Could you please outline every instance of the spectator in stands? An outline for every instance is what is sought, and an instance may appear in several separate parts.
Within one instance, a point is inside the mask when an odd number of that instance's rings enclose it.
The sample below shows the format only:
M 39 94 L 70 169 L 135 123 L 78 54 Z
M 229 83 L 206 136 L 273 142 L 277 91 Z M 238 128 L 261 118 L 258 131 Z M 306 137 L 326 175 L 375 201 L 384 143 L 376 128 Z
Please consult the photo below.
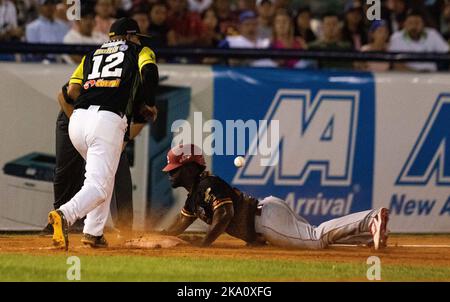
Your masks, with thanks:
M 56 20 L 60 21 L 65 24 L 70 28 L 72 26 L 72 22 L 67 18 L 67 13 L 68 7 L 64 0 L 63 2 L 57 3 L 56 7 L 55 16 L 54 14 L 55 20 Z
M 167 17 L 168 9 L 165 2 L 159 1 L 152 4 L 150 11 L 150 23 L 148 31 L 149 35 L 151 36 L 152 46 L 157 48 L 160 47 L 167 47 L 167 35 L 169 31 L 167 24 Z
M 257 11 L 256 4 L 256 0 L 237 0 L 237 10 L 239 14 L 245 11 L 250 10 L 255 12 Z
M 236 14 L 231 10 L 231 5 L 229 0 L 214 0 L 213 7 L 215 11 L 218 18 L 220 33 L 226 36 L 233 35 L 238 35 L 238 18 Z
M 220 32 L 219 28 L 218 19 L 213 8 L 210 8 L 202 13 L 202 22 L 204 27 L 202 37 L 198 46 L 205 47 L 215 48 L 219 46 L 224 37 Z M 206 57 L 201 60 L 201 63 L 206 64 L 215 64 L 221 61 L 217 58 L 210 57 Z
M 224 44 L 222 42 L 222 46 L 233 48 L 268 48 L 270 44 L 270 39 L 262 39 L 258 38 L 258 26 L 257 15 L 252 10 L 248 10 L 241 13 L 239 17 L 239 31 L 240 35 L 227 37 Z
M 23 28 L 25 28 L 26 24 L 30 23 L 35 20 L 38 16 L 37 8 L 35 3 L 34 0 L 15 0 L 14 2 L 16 7 L 17 13 L 17 17 L 18 25 Z
M 62 43 L 65 36 L 69 29 L 67 25 L 62 22 L 58 20 L 55 20 L 54 16 L 56 9 L 56 0 L 39 0 L 39 18 L 27 25 L 26 30 L 26 38 L 27 42 L 34 43 Z
M 283 13 L 288 13 L 290 12 L 290 8 L 291 0 L 274 0 L 274 3 L 275 13 L 279 13 L 279 12 Z
M 266 38 L 271 38 L 272 36 L 272 26 L 274 14 L 274 7 L 272 1 L 274 0 L 259 0 L 257 1 L 258 23 L 258 37 L 263 39 Z
M 441 26 L 441 32 L 443 35 L 445 40 L 450 44 L 450 2 L 449 2 L 445 4 L 442 15 Z
M 447 53 L 449 50 L 449 45 L 435 29 L 425 27 L 425 24 L 422 12 L 414 10 L 410 10 L 404 24 L 404 29 L 393 34 L 390 41 L 390 46 L 389 50 L 395 52 L 430 52 Z M 430 71 L 436 71 L 437 67 L 436 63 L 420 62 L 412 62 L 410 63 L 396 63 L 394 66 L 396 70 Z
M 112 0 L 113 9 L 112 12 L 112 16 L 117 19 L 124 17 L 129 17 L 128 11 L 130 11 L 133 7 L 133 0 Z
M 168 46 L 192 46 L 197 44 L 202 34 L 202 24 L 200 16 L 197 13 L 189 12 L 187 5 L 187 0 L 169 0 L 167 1 L 169 9 L 167 22 L 169 27 L 168 40 Z
M 293 21 L 290 16 L 283 12 L 280 12 L 275 15 L 273 27 L 273 39 L 271 44 L 271 48 L 278 49 L 305 49 L 306 47 L 305 43 L 303 39 L 294 35 L 294 25 Z M 281 60 L 277 62 L 280 67 L 294 68 L 300 60 L 291 59 L 293 60 Z
M 372 52 L 370 51 L 379 52 L 385 52 L 388 50 L 389 32 L 388 26 L 386 21 L 382 20 L 374 20 L 369 29 L 369 39 L 370 43 L 362 46 L 361 51 L 364 52 Z M 387 71 L 391 68 L 389 62 L 356 62 L 355 66 L 357 69 L 375 72 L 380 72 Z
M 449 2 L 448 0 L 432 0 L 424 1 L 422 0 L 422 2 L 425 7 L 428 16 L 432 17 L 432 21 L 436 23 L 432 25 L 435 26 L 435 29 L 439 29 L 439 23 L 445 7 Z
M 96 24 L 94 30 L 97 34 L 103 34 L 106 40 L 109 38 L 108 34 L 111 26 L 115 19 L 113 18 L 115 9 L 112 0 L 97 0 L 95 7 L 95 14 L 96 12 L 95 22 Z
M 440 26 L 438 26 L 441 15 L 444 5 L 443 0 L 409 0 L 408 7 L 411 9 L 417 10 L 421 12 L 427 26 L 438 30 Z M 447 1 L 449 0 L 444 0 Z
M 9 0 L 0 0 L 0 42 L 19 40 L 23 35 L 23 31 L 18 25 L 17 16 L 17 12 L 14 4 Z
M 361 47 L 367 43 L 367 34 L 364 28 L 363 15 L 363 11 L 362 6 L 359 0 L 351 0 L 347 2 L 345 7 L 344 24 L 342 32 L 343 41 L 349 42 L 354 50 L 360 50 Z
M 135 6 L 131 11 L 131 18 L 135 20 L 138 24 L 141 33 L 147 35 L 149 34 L 148 30 L 149 30 L 150 23 L 149 16 L 149 8 L 145 4 L 141 4 L 143 5 Z
M 210 8 L 203 12 L 201 18 L 202 16 L 203 31 L 199 46 L 206 47 L 217 47 L 224 37 L 219 30 L 218 23 L 218 19 L 215 13 L 214 9 Z
M 389 27 L 389 31 L 392 33 L 398 31 L 399 31 L 403 28 L 403 24 L 406 18 L 406 15 L 408 8 L 406 1 L 407 0 L 387 0 L 387 9 L 388 7 L 387 19 Z
M 241 13 L 239 17 L 239 29 L 240 35 L 234 36 L 228 36 L 225 40 L 221 42 L 220 47 L 223 48 L 243 48 L 264 49 L 270 47 L 270 39 L 262 39 L 258 38 L 258 25 L 257 16 L 254 11 L 248 10 Z M 230 65 L 241 65 L 264 66 L 276 66 L 276 63 L 270 60 L 265 59 L 252 61 L 246 60 L 229 60 Z
M 294 19 L 295 25 L 295 36 L 302 38 L 306 43 L 310 43 L 316 40 L 316 36 L 312 30 L 311 27 L 311 11 L 309 7 L 304 7 L 299 9 Z
M 104 35 L 94 32 L 95 22 L 95 12 L 91 8 L 86 6 L 82 6 L 80 14 L 82 18 L 78 21 L 74 21 L 74 25 L 72 29 L 65 35 L 63 43 L 68 44 L 80 44 L 95 45 L 99 45 L 107 41 L 104 39 Z M 64 55 L 63 58 L 64 61 L 71 64 L 79 64 L 82 59 L 82 55 Z
M 337 15 L 333 13 L 326 13 L 322 18 L 322 34 L 321 38 L 309 44 L 308 47 L 309 50 L 352 50 L 351 44 L 347 42 L 340 40 L 340 32 L 339 19 Z M 351 63 L 340 61 L 327 60 L 323 60 L 320 64 L 321 67 L 333 69 L 346 69 L 351 68 Z
M 213 0 L 188 0 L 189 6 L 189 10 L 197 13 L 201 14 L 206 10 L 212 6 Z

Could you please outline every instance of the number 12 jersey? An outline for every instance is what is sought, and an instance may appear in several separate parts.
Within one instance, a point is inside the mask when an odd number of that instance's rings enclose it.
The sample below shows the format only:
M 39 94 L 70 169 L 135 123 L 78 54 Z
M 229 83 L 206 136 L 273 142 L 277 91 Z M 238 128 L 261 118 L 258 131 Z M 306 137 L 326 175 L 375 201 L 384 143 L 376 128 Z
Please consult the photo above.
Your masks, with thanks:
M 99 48 L 86 55 L 71 77 L 69 84 L 77 84 L 81 85 L 81 93 L 74 105 L 75 108 L 86 108 L 92 105 L 99 105 L 112 111 L 125 113 L 129 100 L 133 98 L 136 93 L 137 88 L 141 82 L 141 68 L 147 64 L 156 64 L 155 54 L 151 49 L 125 40 L 106 42 Z

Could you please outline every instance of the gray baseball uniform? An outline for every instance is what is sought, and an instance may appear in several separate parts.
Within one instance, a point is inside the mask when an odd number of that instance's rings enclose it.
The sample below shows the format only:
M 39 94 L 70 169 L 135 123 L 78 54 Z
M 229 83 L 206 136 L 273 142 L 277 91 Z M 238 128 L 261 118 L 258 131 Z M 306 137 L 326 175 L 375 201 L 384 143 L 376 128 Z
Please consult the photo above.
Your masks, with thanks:
M 255 229 L 257 233 L 262 235 L 269 243 L 278 246 L 315 249 L 325 248 L 329 245 L 338 243 L 343 244 L 366 244 L 373 240 L 370 232 L 369 225 L 373 217 L 377 215 L 380 210 L 371 210 L 355 213 L 325 222 L 316 227 L 311 225 L 303 218 L 295 214 L 289 206 L 282 200 L 272 196 L 268 196 L 257 204 L 261 208 L 260 215 L 256 215 L 255 220 Z

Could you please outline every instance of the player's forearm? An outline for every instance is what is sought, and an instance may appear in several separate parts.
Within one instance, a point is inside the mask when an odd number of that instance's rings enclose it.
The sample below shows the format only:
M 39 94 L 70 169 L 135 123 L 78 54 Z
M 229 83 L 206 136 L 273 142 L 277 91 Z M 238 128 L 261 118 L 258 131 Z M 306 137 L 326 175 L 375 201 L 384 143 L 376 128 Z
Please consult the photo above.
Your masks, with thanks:
M 155 106 L 156 89 L 157 89 L 159 81 L 159 74 L 157 66 L 154 64 L 148 64 L 143 67 L 141 72 L 142 74 L 142 85 L 144 94 L 144 100 L 145 104 L 152 107 Z
M 67 103 L 64 98 L 63 93 L 60 92 L 57 98 L 61 108 L 64 112 L 66 115 L 69 119 L 72 114 L 74 109 L 73 110 L 73 106 Z
M 133 140 L 141 131 L 146 124 L 142 123 L 132 123 L 130 129 L 130 140 Z
M 81 89 L 81 85 L 77 84 L 70 84 L 67 91 L 68 96 L 74 101 L 78 100 L 77 99 L 80 95 Z
M 229 205 L 225 205 L 216 210 L 214 213 L 212 224 L 210 229 L 203 240 L 201 246 L 208 246 L 212 244 L 219 236 L 225 232 L 230 222 L 233 217 L 233 207 Z
M 196 219 L 197 218 L 191 217 L 187 217 L 181 214 L 180 213 L 176 220 L 164 233 L 168 235 L 175 236 L 179 235 L 185 231 Z

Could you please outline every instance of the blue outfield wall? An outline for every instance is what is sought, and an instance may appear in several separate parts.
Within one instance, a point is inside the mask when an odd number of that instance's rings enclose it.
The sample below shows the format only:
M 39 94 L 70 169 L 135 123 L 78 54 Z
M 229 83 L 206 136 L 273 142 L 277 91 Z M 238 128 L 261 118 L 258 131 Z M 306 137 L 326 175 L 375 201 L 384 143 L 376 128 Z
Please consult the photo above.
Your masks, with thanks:
M 226 127 L 228 121 L 235 136 L 221 146 L 226 155 L 206 156 L 208 166 L 212 159 L 212 171 L 240 189 L 260 198 L 273 195 L 285 200 L 293 210 L 314 224 L 353 212 L 371 208 L 386 207 L 390 210 L 389 228 L 394 232 L 417 233 L 450 233 L 450 73 L 395 73 L 326 72 L 274 69 L 232 68 L 189 65 L 160 64 L 160 74 L 167 79 L 162 84 L 173 89 L 189 90 L 189 112 L 185 106 L 188 125 L 194 125 L 194 142 L 196 130 L 202 131 L 204 148 L 209 146 L 212 137 L 219 138 L 216 131 L 208 131 L 210 126 Z M 4 143 L 0 148 L 0 166 L 4 170 L 0 175 L 0 230 L 41 229 L 46 223 L 46 214 L 52 205 L 53 187 L 50 182 L 36 182 L 42 189 L 38 195 L 26 186 L 28 179 L 10 176 L 6 165 L 29 153 L 54 154 L 54 130 L 58 107 L 54 95 L 74 70 L 70 65 L 10 64 L 0 64 L 0 81 L 2 109 L 0 116 L 3 128 L 2 137 Z M 159 176 L 164 163 L 162 156 L 155 162 L 151 156 L 155 145 L 147 143 L 152 132 L 146 127 L 135 143 L 134 165 L 132 169 L 135 228 L 144 230 L 150 211 L 148 193 L 155 185 L 148 176 L 150 171 Z M 255 151 L 255 146 L 264 145 L 264 139 L 278 124 L 280 137 L 274 138 L 270 155 Z M 185 201 L 185 193 L 174 192 L 174 205 L 165 218 L 170 223 Z M 254 122 L 255 134 L 248 130 L 241 135 L 245 143 L 242 150 L 237 150 L 238 134 L 233 127 L 239 122 L 250 128 Z M 238 169 L 232 164 L 236 155 L 245 155 L 246 165 Z M 34 225 L 22 209 L 33 209 L 31 217 L 42 217 Z M 162 194 L 160 200 L 151 200 L 152 208 L 156 204 L 167 205 L 166 194 Z M 202 124 L 199 115 L 208 120 L 215 119 L 222 123 Z M 179 114 L 180 106 L 170 108 L 170 116 Z M 171 133 L 168 119 L 167 134 L 175 139 L 175 133 Z M 265 161 L 271 162 L 277 165 L 261 165 Z M 269 121 L 267 128 L 260 120 Z
M 374 150 L 374 133 L 375 93 L 373 75 L 369 73 L 313 72 L 300 72 L 293 70 L 271 69 L 237 69 L 215 68 L 214 118 L 226 125 L 226 120 L 263 120 L 278 115 L 277 111 L 283 112 L 280 128 L 279 164 L 273 168 L 269 166 L 259 171 L 259 175 L 244 170 L 238 178 L 245 178 L 247 184 L 240 184 L 239 179 L 235 178 L 237 171 L 233 164 L 234 156 L 216 156 L 213 160 L 214 172 L 243 190 L 259 198 L 272 195 L 286 200 L 300 214 L 314 224 L 353 212 L 369 209 L 372 205 Z M 338 152 L 346 153 L 344 158 L 330 158 L 329 154 L 315 154 L 314 150 L 331 146 L 336 147 L 334 131 L 346 131 L 347 139 Z M 299 102 L 298 106 L 288 106 L 299 111 L 285 113 L 284 103 Z M 349 119 L 346 129 L 334 129 L 336 124 L 344 124 L 337 119 Z M 306 148 L 310 158 L 297 165 L 298 159 Z M 346 163 L 337 163 L 343 168 L 331 169 L 334 160 L 342 160 Z M 250 144 L 251 139 L 246 134 L 246 147 Z M 233 144 L 237 147 L 237 134 Z M 246 163 L 251 159 L 247 156 Z M 295 169 L 288 168 L 296 165 Z M 298 181 L 297 185 L 291 184 Z
M 324 221 L 350 213 L 382 206 L 388 207 L 392 214 L 391 224 L 394 231 L 405 232 L 450 232 L 450 126 L 449 103 L 443 99 L 450 88 L 442 79 L 443 75 L 377 74 L 358 72 L 325 72 L 272 69 L 236 68 L 214 67 L 214 103 L 213 118 L 226 125 L 227 121 L 279 120 L 278 164 L 273 166 L 261 166 L 261 157 L 251 152 L 266 132 L 261 126 L 258 133 L 245 132 L 245 154 L 239 154 L 237 132 L 231 141 L 224 140 L 223 153 L 234 151 L 232 155 L 213 155 L 213 171 L 236 187 L 260 199 L 272 195 L 285 200 L 294 211 L 316 225 Z M 246 157 L 245 167 L 237 168 L 232 164 L 236 154 Z

